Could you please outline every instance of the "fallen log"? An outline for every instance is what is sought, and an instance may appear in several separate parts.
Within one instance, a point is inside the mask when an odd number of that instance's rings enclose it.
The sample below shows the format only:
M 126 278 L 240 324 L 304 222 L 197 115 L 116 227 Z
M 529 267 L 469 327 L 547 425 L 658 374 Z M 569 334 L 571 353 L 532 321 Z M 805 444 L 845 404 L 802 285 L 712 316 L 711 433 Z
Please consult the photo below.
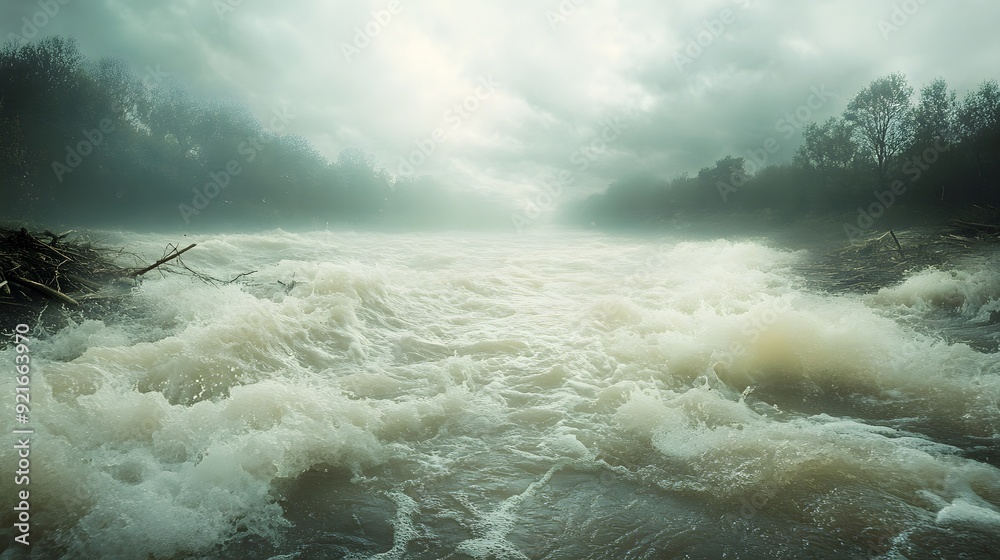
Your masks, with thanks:
M 1000 232 L 1000 224 L 993 224 L 974 222 L 962 220 L 953 220 L 951 223 L 952 226 L 967 230 L 972 230 L 983 233 L 995 233 Z
M 44 295 L 61 302 L 74 306 L 79 305 L 77 301 L 63 293 L 40 283 L 17 276 L 13 276 L 9 280 L 24 287 L 32 289 Z

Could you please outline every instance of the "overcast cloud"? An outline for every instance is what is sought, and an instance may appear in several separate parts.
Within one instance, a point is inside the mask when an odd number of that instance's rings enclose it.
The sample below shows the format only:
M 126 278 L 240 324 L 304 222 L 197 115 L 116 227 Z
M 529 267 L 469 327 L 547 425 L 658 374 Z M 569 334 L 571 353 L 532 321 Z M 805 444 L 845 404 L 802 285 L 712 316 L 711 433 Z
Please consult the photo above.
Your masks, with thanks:
M 985 79 L 993 78 L 1000 47 L 994 27 L 1000 19 L 1000 3 L 985 1 L 910 0 L 897 2 L 737 0 L 690 2 L 655 0 L 370 1 L 364 2 L 229 0 L 70 0 L 52 17 L 37 16 L 47 1 L 6 1 L 0 9 L 0 32 L 24 34 L 24 18 L 46 21 L 35 35 L 74 35 L 85 55 L 124 57 L 139 73 L 158 68 L 194 94 L 234 99 L 248 105 L 264 122 L 271 111 L 285 107 L 296 116 L 288 130 L 307 138 L 331 161 L 346 147 L 360 147 L 371 153 L 394 174 L 428 174 L 459 186 L 505 192 L 517 200 L 528 199 L 540 186 L 541 178 L 568 171 L 570 196 L 606 186 L 611 181 L 640 171 L 669 176 L 697 170 L 728 154 L 745 155 L 773 137 L 781 148 L 770 161 L 788 161 L 799 143 L 802 120 L 821 120 L 842 112 L 850 96 L 874 78 L 895 71 L 904 72 L 916 89 L 939 75 L 962 94 Z M 422 147 L 432 155 L 413 154 Z

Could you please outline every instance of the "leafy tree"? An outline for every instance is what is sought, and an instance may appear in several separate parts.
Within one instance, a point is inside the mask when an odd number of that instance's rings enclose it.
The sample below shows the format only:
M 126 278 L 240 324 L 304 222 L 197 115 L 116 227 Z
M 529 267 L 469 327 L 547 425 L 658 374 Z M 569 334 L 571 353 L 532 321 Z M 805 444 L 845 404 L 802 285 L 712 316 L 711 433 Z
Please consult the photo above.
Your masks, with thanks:
M 741 157 L 727 156 L 716 161 L 714 168 L 702 168 L 699 172 L 698 179 L 707 185 L 716 188 L 720 182 L 725 184 L 738 186 L 744 183 L 748 177 L 745 159 Z
M 911 97 L 914 89 L 907 84 L 906 77 L 898 72 L 875 80 L 856 95 L 848 104 L 845 118 L 854 124 L 861 144 L 875 162 L 877 179 L 884 187 L 887 183 L 889 171 L 895 157 L 907 146 L 910 137 L 912 118 Z
M 182 87 L 167 87 L 154 90 L 151 95 L 154 99 L 144 120 L 153 137 L 163 143 L 165 147 L 172 147 L 180 156 L 196 156 L 198 151 L 196 126 L 199 116 L 200 110 L 197 104 Z
M 122 58 L 114 58 L 106 57 L 101 59 L 90 69 L 89 74 L 93 77 L 96 87 L 100 89 L 100 94 L 94 97 L 100 97 L 108 104 L 109 112 L 109 117 L 119 122 L 128 122 L 134 125 L 140 124 L 141 115 L 148 112 L 149 97 L 146 86 L 131 70 L 127 63 Z
M 971 178 L 979 187 L 980 195 L 987 195 L 986 191 L 992 185 L 994 199 L 1000 195 L 997 191 L 1000 180 L 1000 88 L 995 80 L 983 82 L 977 90 L 968 93 L 958 109 L 958 119 L 959 127 L 964 143 L 973 163 L 975 172 Z
M 391 176 L 384 168 L 380 168 L 373 156 L 358 148 L 347 148 L 340 153 L 334 170 L 340 187 L 337 198 L 340 208 L 351 209 L 362 216 L 370 216 L 383 212 L 392 189 Z
M 96 124 L 87 122 L 92 100 L 83 93 L 88 90 L 82 67 L 83 58 L 73 40 L 59 37 L 51 37 L 31 43 L 7 42 L 0 52 L 0 97 L 3 107 L 2 120 L 4 149 L 7 168 L 4 179 L 10 181 L 10 185 L 31 186 L 31 190 L 19 189 L 9 194 L 7 200 L 14 200 L 16 206 L 33 212 L 50 205 L 58 198 L 57 185 L 50 165 L 53 160 L 64 156 L 66 148 L 85 126 Z
M 0 174 L 6 180 L 11 180 L 19 191 L 25 184 L 28 173 L 27 169 L 26 152 L 24 146 L 24 137 L 19 120 L 16 115 L 8 114 L 4 106 L 4 99 L 0 97 L 0 142 Z
M 937 78 L 928 85 L 921 89 L 919 102 L 914 110 L 914 127 L 911 148 L 916 151 L 920 151 L 939 143 L 947 148 L 957 140 L 957 111 L 956 92 L 948 90 L 946 81 L 941 78 Z
M 272 141 L 271 134 L 265 133 L 264 129 L 254 116 L 245 107 L 226 103 L 209 103 L 191 104 L 191 122 L 176 127 L 181 134 L 186 134 L 191 144 L 192 154 L 202 166 L 212 169 L 224 169 L 229 162 L 235 159 L 242 163 L 246 156 L 239 153 L 241 145 L 246 152 L 264 152 L 266 148 L 264 143 Z M 185 128 L 180 132 L 180 126 Z
M 803 130 L 804 142 L 796 152 L 794 160 L 798 165 L 816 172 L 825 183 L 843 183 L 849 180 L 849 174 L 857 168 L 859 154 L 859 147 L 855 140 L 855 124 L 845 119 L 832 117 L 823 123 L 808 123 Z
M 982 138 L 992 129 L 996 129 L 1000 104 L 1000 88 L 995 80 L 989 80 L 980 85 L 979 89 L 968 93 L 959 109 L 959 123 L 963 137 L 971 139 Z

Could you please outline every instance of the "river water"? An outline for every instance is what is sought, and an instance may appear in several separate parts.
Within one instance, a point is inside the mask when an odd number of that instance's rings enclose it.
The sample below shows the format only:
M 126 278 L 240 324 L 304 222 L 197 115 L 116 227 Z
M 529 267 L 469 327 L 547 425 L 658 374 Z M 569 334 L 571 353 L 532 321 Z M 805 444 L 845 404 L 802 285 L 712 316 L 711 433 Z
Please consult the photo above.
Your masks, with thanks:
M 95 558 L 455 559 L 878 558 L 993 558 L 1000 546 L 1000 273 L 995 252 L 983 251 L 947 268 L 914 270 L 900 283 L 870 294 L 830 291 L 810 278 L 809 251 L 784 249 L 766 240 L 685 240 L 572 231 L 536 231 L 523 234 L 385 234 L 345 232 L 206 235 L 183 259 L 193 269 L 222 279 L 255 270 L 235 283 L 214 287 L 188 276 L 151 272 L 111 316 L 32 336 L 32 546 L 38 557 Z M 164 235 L 107 233 L 107 241 L 154 260 L 163 253 Z M 3 447 L 5 471 L 14 472 L 14 450 Z M 12 542 L 10 508 L 4 510 L 5 545 Z M 14 349 L 0 350 L 0 364 L 14 364 Z M 12 377 L 2 376 L 3 394 L 14 395 Z M 13 495 L 8 474 L 3 474 L 5 495 Z

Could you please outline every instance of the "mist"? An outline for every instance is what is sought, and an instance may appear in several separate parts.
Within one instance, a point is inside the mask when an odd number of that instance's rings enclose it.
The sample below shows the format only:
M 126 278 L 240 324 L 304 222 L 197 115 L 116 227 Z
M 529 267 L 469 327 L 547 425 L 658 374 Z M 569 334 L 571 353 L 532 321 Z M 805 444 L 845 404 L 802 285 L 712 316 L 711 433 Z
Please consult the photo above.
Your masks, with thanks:
M 0 557 L 89 558 L 454 559 L 783 558 L 994 558 L 1000 544 L 1000 99 L 996 3 L 905 0 L 887 3 L 645 0 L 270 2 L 171 0 L 17 0 L 0 6 L 0 368 L 0 423 L 14 444 L 0 446 Z
M 4 220 L 62 227 L 89 226 L 191 231 L 254 230 L 273 228 L 484 229 L 518 232 L 551 225 L 606 228 L 763 220 L 768 225 L 836 216 L 846 221 L 860 208 L 862 226 L 874 208 L 881 224 L 940 222 L 974 205 L 996 203 L 997 83 L 976 64 L 996 46 L 925 46 L 920 37 L 955 29 L 955 14 L 931 4 L 780 10 L 769 3 L 740 1 L 690 8 L 565 2 L 530 13 L 501 15 L 482 2 L 462 10 L 469 18 L 447 18 L 438 6 L 415 10 L 405 2 L 309 12 L 218 3 L 208 8 L 153 3 L 140 9 L 111 2 L 83 10 L 68 4 L 9 3 L 2 71 Z M 848 106 L 863 92 L 889 77 L 899 77 L 897 90 L 907 94 L 887 152 L 880 154 Z M 511 38 L 466 52 L 457 48 L 513 28 L 534 33 L 543 55 Z M 263 22 L 301 16 L 309 20 L 298 33 L 275 25 L 267 35 L 250 31 Z M 852 45 L 839 43 L 838 27 L 863 30 Z M 174 34 L 142 34 L 154 22 L 163 22 Z M 892 192 L 893 181 L 903 181 L 906 195 Z M 921 52 L 919 66 L 908 52 Z
M 360 148 L 345 148 L 333 163 L 325 158 L 303 137 L 284 132 L 296 115 L 283 108 L 259 120 L 244 106 L 216 99 L 196 100 L 178 84 L 149 87 L 119 58 L 85 59 L 72 39 L 54 37 L 22 45 L 8 43 L 0 55 L 3 89 L 5 153 L 4 164 L 8 219 L 66 227 L 89 226 L 193 231 L 266 228 L 323 229 L 331 224 L 352 227 L 480 227 L 503 220 L 491 197 L 448 187 L 426 176 L 395 177 Z

